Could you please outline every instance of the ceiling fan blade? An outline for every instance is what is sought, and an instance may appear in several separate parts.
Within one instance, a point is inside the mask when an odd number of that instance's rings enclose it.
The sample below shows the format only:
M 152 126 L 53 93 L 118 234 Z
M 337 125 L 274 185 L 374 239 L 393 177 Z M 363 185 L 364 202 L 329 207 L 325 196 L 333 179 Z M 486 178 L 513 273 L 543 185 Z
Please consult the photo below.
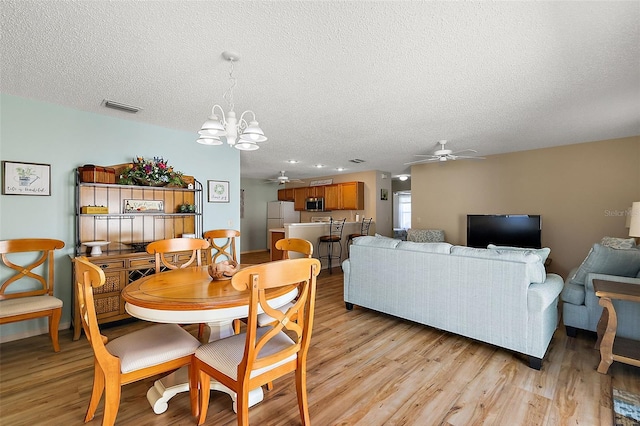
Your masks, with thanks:
M 484 160 L 485 158 L 486 157 L 468 156 L 453 156 L 455 157 L 451 159 L 467 159 L 480 160 Z
M 438 158 L 438 156 L 431 154 L 414 154 L 414 156 L 419 157 L 427 157 Z
M 479 151 L 472 149 L 466 149 L 458 151 L 457 151 L 450 153 L 453 155 L 460 154 L 458 153 L 469 152 L 476 153 Z
M 409 165 L 423 163 L 440 161 L 440 159 L 438 158 L 427 158 L 429 159 L 415 160 L 417 161 L 407 162 L 403 164 L 405 165 Z

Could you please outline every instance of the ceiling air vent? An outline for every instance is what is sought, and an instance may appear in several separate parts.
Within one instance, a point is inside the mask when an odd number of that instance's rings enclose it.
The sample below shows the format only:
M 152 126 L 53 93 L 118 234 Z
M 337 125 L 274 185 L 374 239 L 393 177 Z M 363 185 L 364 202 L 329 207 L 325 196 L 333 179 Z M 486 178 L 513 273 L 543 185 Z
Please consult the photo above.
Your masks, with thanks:
M 359 159 L 355 158 L 357 159 L 353 159 L 349 160 L 350 162 L 358 164 L 360 163 L 364 163 L 365 161 L 366 160 Z
M 105 99 L 103 102 L 103 104 L 105 107 L 114 109 L 131 113 L 136 113 L 141 110 L 141 108 L 135 106 L 129 105 L 114 101 Z

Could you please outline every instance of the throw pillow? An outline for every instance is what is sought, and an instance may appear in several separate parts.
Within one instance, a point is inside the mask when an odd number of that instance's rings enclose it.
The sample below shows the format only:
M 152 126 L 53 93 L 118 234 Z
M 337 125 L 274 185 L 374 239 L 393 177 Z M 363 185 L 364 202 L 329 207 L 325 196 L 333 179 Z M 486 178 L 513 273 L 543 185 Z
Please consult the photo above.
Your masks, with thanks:
M 624 238 L 607 237 L 603 237 L 600 244 L 604 246 L 609 247 L 616 249 L 630 249 L 636 247 L 635 238 L 622 239 Z
M 418 242 L 445 242 L 445 237 L 443 230 L 430 229 L 407 229 L 407 241 Z
M 545 263 L 550 253 L 550 248 L 532 249 L 534 248 L 509 247 L 511 246 L 497 246 L 493 244 L 490 244 L 486 247 L 489 249 L 501 250 L 522 251 L 532 251 L 540 257 L 543 264 Z
M 592 248 L 570 281 L 571 283 L 584 285 L 587 274 L 594 273 L 628 277 L 636 277 L 640 270 L 640 250 L 634 249 L 615 249 L 596 243 Z

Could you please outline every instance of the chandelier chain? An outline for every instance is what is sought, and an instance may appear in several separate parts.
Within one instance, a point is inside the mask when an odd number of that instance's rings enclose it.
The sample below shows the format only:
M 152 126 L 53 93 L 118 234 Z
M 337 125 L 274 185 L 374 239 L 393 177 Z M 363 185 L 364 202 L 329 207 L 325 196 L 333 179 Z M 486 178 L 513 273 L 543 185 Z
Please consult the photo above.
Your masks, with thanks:
M 233 76 L 234 66 L 233 59 L 229 59 L 231 64 L 229 74 L 229 80 L 231 81 L 231 85 L 228 90 L 224 93 L 223 97 L 228 103 L 230 107 L 230 111 L 234 111 L 234 104 L 233 91 L 237 83 L 237 79 Z

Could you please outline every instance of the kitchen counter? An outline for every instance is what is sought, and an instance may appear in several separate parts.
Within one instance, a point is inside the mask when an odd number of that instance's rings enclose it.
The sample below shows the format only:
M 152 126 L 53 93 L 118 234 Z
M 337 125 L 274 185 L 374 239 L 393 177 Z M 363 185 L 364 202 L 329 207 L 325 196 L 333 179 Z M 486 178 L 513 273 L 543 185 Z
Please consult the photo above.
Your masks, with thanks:
M 314 247 L 314 252 L 313 257 L 318 259 L 318 240 L 320 236 L 329 234 L 330 226 L 329 222 L 317 222 L 315 223 L 297 223 L 285 224 L 285 238 L 300 238 L 310 241 Z M 348 249 L 347 245 L 348 235 L 360 232 L 361 222 L 345 222 L 341 240 L 342 248 L 342 260 L 348 259 Z M 323 259 L 322 264 L 323 269 L 328 267 L 326 259 Z M 325 256 L 327 248 L 323 244 L 322 253 Z
M 283 257 L 283 251 L 276 249 L 275 244 L 278 240 L 285 238 L 286 233 L 285 228 L 273 228 L 268 230 L 269 240 L 268 242 L 270 251 L 270 261 L 281 260 Z

